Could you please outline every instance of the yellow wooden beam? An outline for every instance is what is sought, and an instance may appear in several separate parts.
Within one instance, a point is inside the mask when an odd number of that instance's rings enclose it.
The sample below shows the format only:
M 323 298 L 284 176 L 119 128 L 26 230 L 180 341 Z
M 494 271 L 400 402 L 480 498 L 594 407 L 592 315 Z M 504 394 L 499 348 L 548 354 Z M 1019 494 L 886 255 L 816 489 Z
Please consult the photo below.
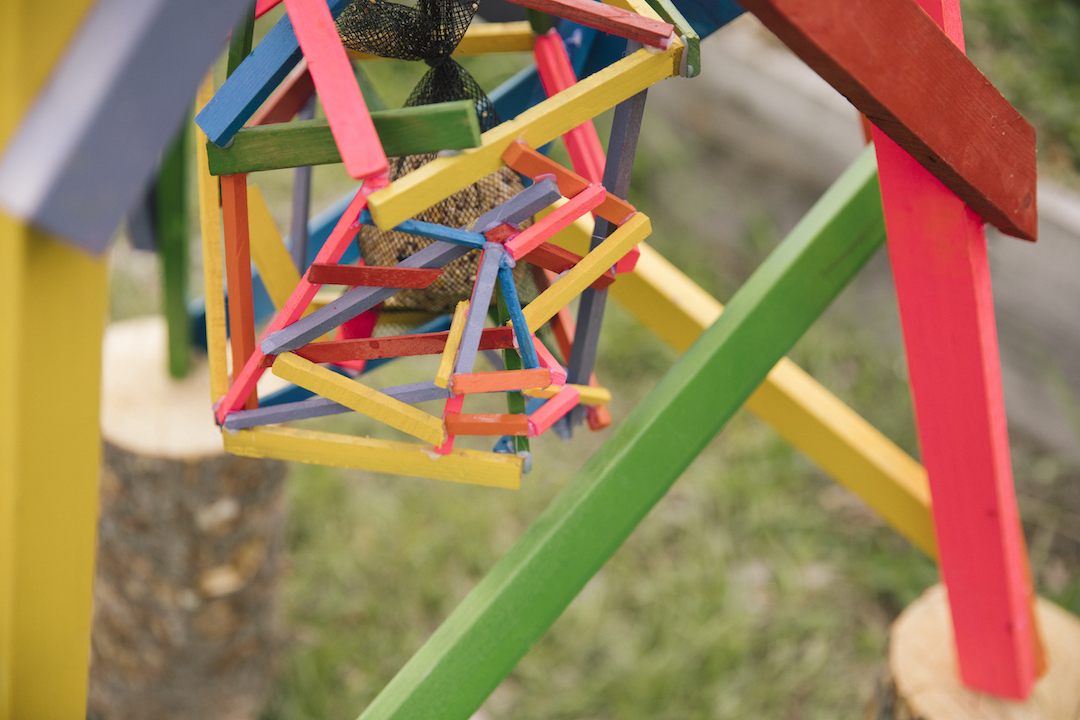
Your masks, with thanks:
M 249 185 L 247 190 L 248 196 L 248 205 L 250 250 L 252 259 L 275 308 L 280 310 L 288 299 L 300 281 L 300 275 L 285 245 L 281 235 L 257 186 Z
M 501 23 L 474 23 L 468 29 L 452 55 L 457 56 L 467 56 L 494 53 L 517 52 L 531 52 L 536 38 L 527 21 Z M 386 58 L 351 49 L 346 51 L 350 59 L 363 61 L 382 60 Z
M 466 320 L 470 303 L 466 300 L 458 303 L 452 321 L 434 381 L 435 385 L 442 388 L 447 388 L 452 373 L 465 327 Z
M 677 41 L 666 51 L 657 52 L 641 49 L 531 108 L 514 119 L 505 122 L 483 134 L 481 147 L 464 150 L 457 156 L 439 158 L 393 182 L 390 186 L 372 194 L 369 199 L 369 207 L 374 221 L 381 229 L 390 229 L 503 166 L 501 156 L 512 141 L 522 139 L 531 147 L 540 147 L 662 79 L 678 74 L 683 44 Z
M 0 331 L 6 342 L 0 357 L 0 720 L 47 718 L 70 720 L 85 717 L 100 448 L 98 421 L 101 341 L 106 310 L 107 278 L 105 258 L 93 258 L 0 212 Z M 88 0 L 62 0 L 46 3 L 24 0 L 0 2 L 0 150 L 4 147 L 92 3 Z
M 575 384 L 567 384 L 578 391 L 580 404 L 590 406 L 605 406 L 611 401 L 611 394 L 608 389 L 600 387 Z M 552 386 L 540 389 L 529 389 L 523 390 L 523 394 L 533 397 L 547 399 L 556 396 L 563 386 Z
M 519 489 L 524 459 L 512 454 L 495 453 L 456 448 L 446 455 L 437 455 L 430 446 L 280 427 L 266 427 L 252 430 L 243 430 L 234 436 L 223 432 L 224 445 L 227 452 L 242 456 L 268 458 L 456 482 L 511 489 Z
M 835 479 L 864 500 L 884 520 L 931 557 L 936 557 L 936 544 L 930 508 L 930 495 L 925 471 L 922 466 L 787 358 L 781 360 L 747 402 L 745 406 Z M 638 245 L 641 254 L 634 272 L 619 275 L 609 289 L 612 296 L 674 349 L 683 352 L 722 314 L 723 306 L 647 244 Z M 580 254 L 588 251 L 594 221 L 587 215 L 555 237 L 553 242 Z

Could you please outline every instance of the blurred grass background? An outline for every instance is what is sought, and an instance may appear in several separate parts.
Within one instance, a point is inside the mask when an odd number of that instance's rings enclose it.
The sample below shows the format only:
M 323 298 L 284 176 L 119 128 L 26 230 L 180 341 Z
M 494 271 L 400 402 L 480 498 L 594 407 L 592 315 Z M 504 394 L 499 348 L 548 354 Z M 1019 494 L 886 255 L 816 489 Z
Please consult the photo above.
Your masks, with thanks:
M 756 419 L 741 411 L 713 442 L 483 707 L 484 718 L 857 718 L 871 695 L 884 656 L 889 622 L 937 578 L 935 566 Z M 579 430 L 568 445 L 549 434 L 533 443 L 534 469 L 517 492 L 297 465 L 290 468 L 290 563 L 281 616 L 285 643 L 277 689 L 263 719 L 355 718 L 609 434 Z M 964 3 L 969 55 L 1039 129 L 1043 170 L 1074 186 L 1080 149 L 1080 51 L 1076 43 L 1080 5 L 1072 0 L 970 0 Z M 678 136 L 654 109 L 647 110 L 630 199 L 653 219 L 652 245 L 725 302 L 781 238 L 776 218 L 754 215 L 737 237 L 715 238 L 691 219 L 710 192 L 682 168 L 710 162 L 693 137 Z M 793 350 L 792 358 L 910 453 L 918 454 L 892 287 L 876 276 L 858 278 Z M 1080 614 L 1080 491 L 1076 468 L 1014 436 L 1013 457 L 1034 571 L 1041 594 Z M 599 353 L 598 377 L 613 391 L 612 413 L 617 424 L 674 361 L 674 354 L 611 302 Z M 160 306 L 154 256 L 131 251 L 123 241 L 112 249 L 113 319 L 154 312 Z M 421 63 L 369 62 L 360 71 L 390 107 L 399 107 L 425 69 Z M 529 62 L 528 54 L 466 59 L 466 66 L 489 91 Z M 288 228 L 292 171 L 253 174 L 281 228 Z M 314 169 L 313 214 L 354 186 L 339 165 Z M 367 376 L 375 387 L 414 380 L 433 371 L 431 358 L 395 362 Z M 392 436 L 361 417 L 318 420 L 318 425 L 361 434 Z M 202 294 L 197 245 L 193 243 L 192 295 Z M 611 113 L 596 121 L 605 143 Z

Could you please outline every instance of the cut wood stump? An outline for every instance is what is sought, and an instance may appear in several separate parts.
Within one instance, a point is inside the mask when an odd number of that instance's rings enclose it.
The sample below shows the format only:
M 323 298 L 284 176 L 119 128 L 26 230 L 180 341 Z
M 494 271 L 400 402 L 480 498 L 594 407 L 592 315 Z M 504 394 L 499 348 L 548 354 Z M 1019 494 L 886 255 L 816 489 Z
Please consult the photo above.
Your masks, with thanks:
M 142 718 L 255 720 L 271 689 L 275 644 L 275 605 L 284 554 L 284 463 L 225 455 L 209 404 L 210 390 L 205 362 L 195 363 L 191 375 L 181 382 L 168 379 L 165 322 L 157 316 L 114 324 L 106 332 L 103 358 L 101 507 L 94 601 L 88 717 L 109 720 Z
M 939 584 L 931 588 L 901 614 L 891 628 L 888 666 L 876 697 L 865 716 L 872 720 L 1073 720 L 1080 718 L 1080 619 L 1054 604 L 1040 598 L 1037 603 L 1037 617 L 1047 656 L 1048 669 L 1026 702 L 1002 700 L 964 687 L 959 680 L 951 622 L 945 589 Z

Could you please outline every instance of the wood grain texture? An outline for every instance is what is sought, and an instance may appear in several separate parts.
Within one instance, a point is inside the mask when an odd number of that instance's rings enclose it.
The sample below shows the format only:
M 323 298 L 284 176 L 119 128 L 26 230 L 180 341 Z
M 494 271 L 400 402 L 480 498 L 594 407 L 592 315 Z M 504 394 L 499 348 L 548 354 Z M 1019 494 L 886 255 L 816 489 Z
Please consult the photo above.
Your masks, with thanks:
M 749 0 L 743 4 L 806 63 L 847 98 L 876 125 L 983 218 L 1007 234 L 1033 241 L 1037 235 L 1035 131 L 914 0 Z
M 343 161 L 330 126 L 326 119 L 313 119 L 240 129 L 227 149 L 211 143 L 208 147 L 211 173 L 217 175 L 261 171 L 300 166 L 338 163 Z M 474 148 L 480 146 L 480 132 L 474 104 L 470 101 L 457 101 L 416 107 L 372 112 L 372 121 L 387 153 L 393 156 L 439 152 L 440 150 Z
M 389 168 L 385 153 L 337 31 L 332 14 L 323 0 L 284 0 L 300 46 L 309 64 L 309 68 L 336 143 L 347 171 L 355 179 L 388 176 Z
M 523 436 L 528 435 L 529 427 L 529 420 L 525 415 L 517 414 L 473 414 L 451 413 L 445 416 L 446 431 L 451 435 L 480 436 Z
M 518 456 L 457 448 L 445 456 L 433 458 L 430 446 L 288 428 L 260 428 L 255 430 L 242 430 L 235 436 L 222 433 L 226 451 L 237 455 L 270 458 L 391 474 L 511 489 L 520 488 L 523 460 Z
M 674 29 L 673 25 L 651 18 L 642 16 L 622 8 L 586 0 L 512 0 L 514 4 L 569 20 L 611 34 L 637 41 L 643 44 L 666 49 L 665 43 L 670 37 Z
M 329 341 L 308 344 L 295 350 L 296 354 L 316 363 L 343 362 L 357 360 L 380 359 L 424 355 L 437 355 L 443 353 L 449 332 L 436 332 L 407 335 Z M 483 329 L 478 350 L 499 350 L 513 347 L 513 330 L 508 327 Z
M 658 81 L 678 73 L 678 60 L 685 46 L 676 40 L 668 50 L 657 53 L 641 50 L 582 80 L 569 90 L 562 92 L 483 134 L 481 147 L 464 151 L 455 157 L 439 158 L 393 182 L 389 187 L 372 195 L 370 207 L 375 223 L 382 229 L 388 229 L 424 210 L 503 166 L 502 155 L 513 142 L 521 140 L 530 147 L 539 147 Z
M 425 288 L 443 274 L 443 270 L 436 268 L 409 268 L 318 264 L 311 266 L 307 276 L 309 281 L 313 283 L 371 287 L 416 288 Z

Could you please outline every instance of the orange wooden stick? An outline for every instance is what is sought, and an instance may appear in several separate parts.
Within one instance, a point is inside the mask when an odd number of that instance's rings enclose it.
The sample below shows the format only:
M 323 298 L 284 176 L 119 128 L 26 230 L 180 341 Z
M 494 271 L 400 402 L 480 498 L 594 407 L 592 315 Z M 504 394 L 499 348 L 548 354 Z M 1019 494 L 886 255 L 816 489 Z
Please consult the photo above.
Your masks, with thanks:
M 545 388 L 552 384 L 552 371 L 545 368 L 538 369 L 525 369 L 490 372 L 465 373 L 452 375 L 452 384 L 449 389 L 454 395 L 492 392 L 519 391 L 524 389 Z
M 498 436 L 508 435 L 515 436 L 527 436 L 529 432 L 529 421 L 527 416 L 520 414 L 467 414 L 453 413 L 446 415 L 445 421 L 447 432 L 453 435 Z
M 229 329 L 232 354 L 232 377 L 235 378 L 255 349 L 255 331 L 253 309 L 246 174 L 221 176 L 221 192 L 223 219 L 226 277 L 228 292 Z M 245 409 L 254 409 L 258 406 L 257 393 L 252 392 L 245 402 Z

